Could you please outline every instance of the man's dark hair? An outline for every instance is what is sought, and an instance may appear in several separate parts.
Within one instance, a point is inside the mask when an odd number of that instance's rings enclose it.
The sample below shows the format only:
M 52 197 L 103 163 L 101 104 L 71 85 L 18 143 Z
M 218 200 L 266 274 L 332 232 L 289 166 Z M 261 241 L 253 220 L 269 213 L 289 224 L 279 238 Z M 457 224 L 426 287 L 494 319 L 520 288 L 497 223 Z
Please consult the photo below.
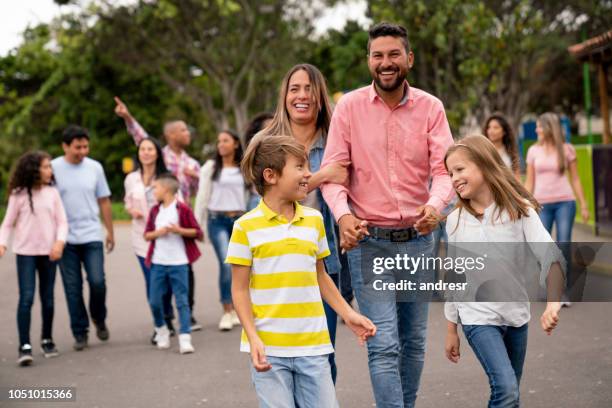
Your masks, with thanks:
M 372 41 L 377 38 L 385 36 L 390 36 L 401 39 L 405 47 L 406 53 L 409 53 L 411 50 L 410 44 L 408 39 L 407 30 L 402 26 L 395 24 L 387 22 L 382 22 L 372 26 L 369 30 L 369 37 L 367 47 L 368 55 L 370 51 L 370 46 Z
M 73 140 L 78 139 L 85 139 L 89 140 L 89 135 L 87 129 L 76 125 L 70 125 L 63 131 L 62 138 L 62 142 L 70 146 Z

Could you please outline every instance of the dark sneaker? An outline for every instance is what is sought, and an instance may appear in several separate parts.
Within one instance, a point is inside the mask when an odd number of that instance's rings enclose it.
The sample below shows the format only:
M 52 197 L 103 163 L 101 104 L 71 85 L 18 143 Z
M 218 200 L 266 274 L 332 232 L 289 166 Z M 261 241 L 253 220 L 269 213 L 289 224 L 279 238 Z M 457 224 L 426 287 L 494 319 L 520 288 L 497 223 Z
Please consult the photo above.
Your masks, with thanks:
M 98 338 L 102 341 L 106 341 L 109 339 L 110 335 L 109 331 L 107 327 L 104 322 L 99 322 L 101 323 L 94 322 L 94 324 L 96 328 L 96 334 Z
M 173 325 L 172 320 L 173 319 L 166 319 L 166 325 L 170 333 L 170 337 L 174 337 L 176 333 L 176 331 Z
M 79 351 L 81 351 L 88 347 L 88 337 L 86 333 L 85 335 L 75 336 L 75 342 L 73 346 L 74 350 Z
M 19 347 L 19 356 L 17 362 L 20 366 L 26 366 L 30 365 L 33 361 L 32 354 L 32 348 L 30 344 L 25 344 Z
M 41 349 L 45 358 L 49 358 L 56 357 L 60 354 L 59 353 L 52 339 L 43 339 L 41 342 Z
M 191 331 L 197 331 L 202 330 L 202 325 L 198 323 L 196 319 L 193 317 L 191 317 Z

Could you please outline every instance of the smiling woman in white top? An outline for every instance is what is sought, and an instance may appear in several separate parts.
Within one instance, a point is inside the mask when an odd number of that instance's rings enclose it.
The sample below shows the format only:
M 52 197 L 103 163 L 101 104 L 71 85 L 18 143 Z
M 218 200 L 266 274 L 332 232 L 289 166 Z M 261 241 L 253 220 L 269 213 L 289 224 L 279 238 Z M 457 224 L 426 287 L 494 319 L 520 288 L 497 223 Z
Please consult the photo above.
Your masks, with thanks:
M 239 324 L 239 320 L 233 308 L 231 296 L 231 270 L 229 265 L 224 263 L 234 222 L 246 212 L 249 193 L 240 169 L 243 152 L 239 137 L 233 131 L 225 130 L 218 134 L 215 158 L 206 162 L 201 169 L 198 192 L 195 205 L 195 216 L 202 229 L 213 245 L 219 265 L 219 281 L 220 299 L 223 309 L 223 313 L 219 323 L 219 329 L 223 331 L 231 330 L 233 326 Z
M 450 244 L 466 242 L 477 242 L 482 252 L 483 243 L 487 243 L 487 251 L 493 248 L 496 242 L 528 243 L 541 265 L 540 282 L 547 285 L 549 302 L 541 319 L 542 327 L 549 335 L 558 323 L 561 297 L 564 281 L 560 254 L 537 215 L 538 203 L 511 173 L 510 169 L 505 166 L 494 145 L 481 134 L 462 139 L 446 152 L 445 165 L 459 198 L 457 209 L 449 215 L 446 226 Z M 509 281 L 517 282 L 519 291 L 514 302 L 486 302 L 446 302 L 445 314 L 448 321 L 445 351 L 448 359 L 455 363 L 459 362 L 459 339 L 456 325 L 461 324 L 467 340 L 474 351 L 489 379 L 491 390 L 489 407 L 519 406 L 519 386 L 526 352 L 528 324 L 530 319 L 529 306 L 526 296 L 521 296 L 522 272 L 516 263 L 521 254 L 512 252 L 511 248 L 522 250 L 525 245 L 504 245 L 496 265 L 505 260 L 509 268 L 500 268 L 506 274 L 498 280 L 505 283 Z M 468 276 L 466 271 L 466 282 L 478 284 L 479 277 Z M 490 273 L 487 268 L 471 275 L 484 275 Z M 499 296 L 508 295 L 505 289 L 491 300 L 497 300 Z

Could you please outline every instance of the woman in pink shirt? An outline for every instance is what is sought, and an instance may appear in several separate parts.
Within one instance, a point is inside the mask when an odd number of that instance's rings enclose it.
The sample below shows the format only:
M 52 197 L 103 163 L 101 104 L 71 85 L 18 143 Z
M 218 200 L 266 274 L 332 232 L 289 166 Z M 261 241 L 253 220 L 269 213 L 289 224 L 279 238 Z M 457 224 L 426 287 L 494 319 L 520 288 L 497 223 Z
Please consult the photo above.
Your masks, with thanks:
M 147 299 L 149 301 L 150 268 L 146 266 L 145 260 L 149 245 L 144 238 L 145 229 L 150 209 L 157 204 L 153 192 L 153 180 L 160 175 L 169 172 L 166 168 L 160 143 L 155 138 L 145 138 L 140 141 L 137 147 L 136 170 L 127 175 L 124 181 L 125 194 L 124 201 L 126 210 L 132 216 L 132 244 L 138 260 L 144 275 Z M 171 302 L 172 292 L 164 294 L 163 303 L 166 323 L 172 335 L 175 331 L 172 323 L 173 313 Z M 154 332 L 150 343 L 156 345 Z
M 538 142 L 530 147 L 527 153 L 527 174 L 525 186 L 534 196 L 542 206 L 540 217 L 547 230 L 551 232 L 553 224 L 556 224 L 558 242 L 571 242 L 572 229 L 576 211 L 576 196 L 580 202 L 581 214 L 585 223 L 589 218 L 589 212 L 577 170 L 576 151 L 572 145 L 564 142 L 563 136 L 558 116 L 553 113 L 544 113 L 537 119 L 536 128 Z
M 41 349 L 46 358 L 57 356 L 58 352 L 52 339 L 52 324 L 54 313 L 54 287 L 57 261 L 61 258 L 68 231 L 67 219 L 59 192 L 51 186 L 54 182 L 50 155 L 44 152 L 30 152 L 22 156 L 19 160 L 9 182 L 10 193 L 7 212 L 0 229 L 0 258 L 5 254 L 10 236 L 13 232 L 13 251 L 16 255 L 19 290 L 19 300 L 17 312 L 17 319 L 20 345 L 19 350 L 18 364 L 22 366 L 31 364 L 33 360 L 30 339 L 31 308 L 34 300 L 36 281 L 36 271 L 38 271 L 42 318 Z

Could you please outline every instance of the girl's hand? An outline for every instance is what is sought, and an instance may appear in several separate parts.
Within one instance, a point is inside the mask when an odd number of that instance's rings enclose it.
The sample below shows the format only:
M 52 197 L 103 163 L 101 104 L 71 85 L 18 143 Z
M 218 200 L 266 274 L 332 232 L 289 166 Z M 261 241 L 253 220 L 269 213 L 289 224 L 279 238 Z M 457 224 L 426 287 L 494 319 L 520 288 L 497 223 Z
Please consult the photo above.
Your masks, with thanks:
M 366 317 L 352 310 L 346 317 L 342 317 L 348 327 L 351 329 L 358 338 L 359 343 L 362 347 L 366 343 L 367 339 L 374 336 L 376 332 L 376 326 Z
M 351 162 L 349 161 L 345 161 L 341 162 L 335 162 L 324 168 L 325 174 L 325 182 L 344 185 L 347 182 L 349 177 L 348 168 Z
M 3 257 L 6 252 L 6 246 L 0 245 L 0 258 Z
M 265 353 L 265 348 L 263 343 L 259 337 L 250 341 L 250 352 L 253 365 L 257 372 L 264 372 L 270 370 L 272 366 L 267 360 Z
M 561 302 L 547 302 L 547 306 L 545 310 L 540 319 L 543 330 L 549 335 L 551 335 L 553 329 L 555 329 L 559 321 L 559 312 L 561 308 Z
M 581 205 L 581 214 L 584 224 L 585 222 L 586 224 L 590 217 L 590 214 L 587 206 L 585 202 L 585 205 Z
M 64 242 L 60 241 L 56 241 L 53 246 L 51 251 L 49 255 L 49 259 L 52 261 L 56 261 L 60 259 L 61 259 L 64 247 Z
M 445 352 L 447 359 L 454 363 L 458 363 L 460 358 L 460 342 L 459 337 L 457 333 L 447 333 L 445 345 Z

